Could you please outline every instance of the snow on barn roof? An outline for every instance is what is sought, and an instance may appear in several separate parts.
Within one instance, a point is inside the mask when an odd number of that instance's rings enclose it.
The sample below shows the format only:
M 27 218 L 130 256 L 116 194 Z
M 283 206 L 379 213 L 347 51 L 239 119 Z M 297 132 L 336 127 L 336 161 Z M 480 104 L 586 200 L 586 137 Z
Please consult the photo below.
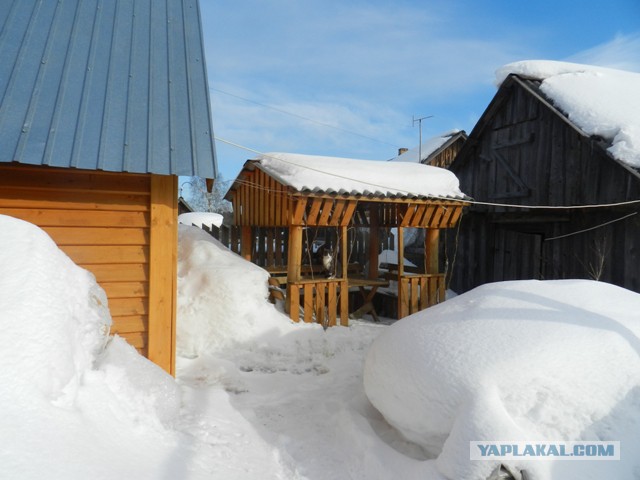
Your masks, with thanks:
M 461 199 L 468 198 L 460 191 L 458 178 L 451 172 L 441 168 L 414 163 L 400 162 L 390 162 L 286 153 L 267 153 L 253 160 L 264 171 L 284 184 L 300 192 L 304 192 L 374 196 L 444 198 Z
M 607 150 L 614 158 L 636 168 L 640 168 L 640 99 L 640 73 L 624 71 L 594 66 L 552 61 L 523 61 L 506 65 L 496 72 L 496 80 L 499 86 L 511 73 L 523 78 L 541 80 L 540 91 L 545 95 L 578 127 L 586 134 L 600 136 L 611 145 Z
M 421 146 L 417 146 L 389 160 L 391 162 L 423 162 L 440 149 L 457 134 L 464 133 L 460 130 L 453 130 L 430 138 L 425 141 L 423 141 Z

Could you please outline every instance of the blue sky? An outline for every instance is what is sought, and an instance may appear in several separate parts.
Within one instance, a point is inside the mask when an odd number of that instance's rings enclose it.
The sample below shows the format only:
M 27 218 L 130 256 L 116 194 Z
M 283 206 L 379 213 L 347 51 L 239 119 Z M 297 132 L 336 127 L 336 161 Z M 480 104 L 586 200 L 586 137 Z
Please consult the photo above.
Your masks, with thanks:
M 369 0 L 201 0 L 202 19 L 219 168 L 225 180 L 231 181 L 254 153 L 224 142 L 231 142 L 261 152 L 288 152 L 382 160 L 396 156 L 398 147 L 417 147 L 420 131 L 411 118 L 434 116 L 422 122 L 423 139 L 457 128 L 470 132 L 496 91 L 493 72 L 506 63 L 530 59 L 574 61 L 640 71 L 640 0 L 583 1 L 563 0 L 529 2 L 468 0 L 391 1 Z

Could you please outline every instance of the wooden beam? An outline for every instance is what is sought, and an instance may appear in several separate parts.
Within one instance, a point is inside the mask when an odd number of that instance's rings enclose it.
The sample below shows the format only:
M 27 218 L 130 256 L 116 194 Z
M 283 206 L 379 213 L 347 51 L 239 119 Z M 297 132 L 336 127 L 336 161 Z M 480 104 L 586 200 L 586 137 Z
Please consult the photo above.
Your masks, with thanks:
M 306 220 L 307 225 L 315 225 L 319 224 L 318 216 L 324 201 L 323 199 L 314 199 L 311 204 L 307 217 L 307 222 Z
M 378 278 L 379 274 L 378 264 L 379 260 L 379 206 L 374 204 L 370 209 L 370 232 L 369 239 L 370 237 L 369 246 L 369 278 L 373 279 Z
M 334 205 L 334 200 L 325 199 L 322 206 L 322 212 L 319 217 L 318 222 L 318 226 L 328 226 L 329 219 L 333 211 Z
M 300 280 L 301 272 L 302 250 L 303 227 L 298 225 L 292 225 L 289 230 L 288 261 L 287 278 L 288 282 L 296 282 Z
M 342 215 L 341 226 L 348 226 L 351 221 L 352 218 L 358 202 L 354 200 L 350 200 L 348 203 L 347 207 Z
M 289 225 L 302 225 L 305 223 L 304 216 L 306 210 L 307 202 L 306 198 L 299 198 L 295 200 L 295 201 L 292 207 L 292 217 L 289 221 Z
M 397 240 L 398 248 L 398 276 L 401 277 L 404 275 L 404 227 L 397 227 L 398 236 Z
M 334 209 L 329 225 L 332 226 L 339 226 L 341 222 L 342 217 L 342 213 L 346 206 L 347 202 L 343 200 L 336 200 Z
M 151 214 L 149 280 L 149 307 L 148 358 L 171 374 L 175 374 L 175 348 L 177 260 L 177 176 L 151 175 Z
M 241 228 L 241 256 L 246 260 L 250 262 L 252 261 L 253 243 L 252 227 L 248 225 L 243 225 Z
M 348 244 L 348 227 L 344 226 L 340 228 L 340 249 L 341 255 L 342 271 L 340 276 L 344 279 L 348 278 L 347 277 L 348 265 L 349 258 L 348 253 L 349 253 Z
M 341 236 L 342 266 L 342 282 L 340 282 L 340 300 L 339 304 L 340 312 L 340 324 L 343 326 L 348 326 L 349 322 L 348 301 L 349 292 L 347 279 L 348 275 L 348 227 L 344 225 L 340 228 Z
M 439 273 L 439 260 L 438 256 L 439 248 L 439 239 L 440 229 L 430 228 L 426 230 L 425 237 L 425 243 L 426 273 L 433 274 Z

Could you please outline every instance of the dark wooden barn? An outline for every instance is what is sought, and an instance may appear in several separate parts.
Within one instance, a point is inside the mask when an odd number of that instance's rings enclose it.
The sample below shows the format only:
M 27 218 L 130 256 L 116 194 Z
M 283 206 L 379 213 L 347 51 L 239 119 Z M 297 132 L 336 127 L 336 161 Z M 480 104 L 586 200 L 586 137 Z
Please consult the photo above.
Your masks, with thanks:
M 540 89 L 541 81 L 510 75 L 504 81 L 450 168 L 459 177 L 461 189 L 477 201 L 498 204 L 526 205 L 539 208 L 515 208 L 475 204 L 463 215 L 457 236 L 449 237 L 449 246 L 457 251 L 450 287 L 462 293 L 487 282 L 519 279 L 547 279 L 590 278 L 612 283 L 640 292 L 640 203 L 590 208 L 582 206 L 615 204 L 640 200 L 640 171 L 618 160 L 606 151 L 611 144 L 596 136 L 589 136 L 568 118 Z

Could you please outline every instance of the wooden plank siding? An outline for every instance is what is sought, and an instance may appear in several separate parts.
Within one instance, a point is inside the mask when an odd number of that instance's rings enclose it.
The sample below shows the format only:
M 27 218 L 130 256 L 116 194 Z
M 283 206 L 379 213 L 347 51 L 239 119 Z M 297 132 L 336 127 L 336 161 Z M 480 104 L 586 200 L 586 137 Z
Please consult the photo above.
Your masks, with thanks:
M 265 227 L 287 226 L 292 206 L 290 193 L 287 188 L 260 169 L 252 171 L 242 171 L 237 189 L 233 191 L 234 219 L 234 225 Z
M 450 169 L 459 177 L 461 189 L 477 201 L 543 206 L 597 205 L 640 199 L 640 173 L 624 166 L 609 156 L 598 138 L 586 136 L 547 102 L 530 82 L 513 78 L 504 83 Z M 462 217 L 458 236 L 450 239 L 450 251 L 457 251 L 450 287 L 460 294 L 487 282 L 516 279 L 544 279 L 595 278 L 593 267 L 604 259 L 604 266 L 598 273 L 598 279 L 640 292 L 640 263 L 636 261 L 640 247 L 640 215 L 636 206 L 594 209 L 530 210 L 474 205 Z M 629 214 L 635 215 L 611 225 L 601 225 Z
M 21 166 L 14 164 L 1 164 L 0 169 L 0 213 L 25 220 L 42 228 L 75 263 L 92 272 L 107 294 L 113 320 L 112 333 L 122 336 L 142 354 L 149 357 L 168 371 L 173 372 L 173 353 L 151 354 L 149 350 L 150 316 L 164 325 L 168 321 L 175 324 L 174 301 L 175 279 L 175 263 L 177 203 L 177 177 Z M 164 198 L 162 220 L 155 219 L 152 204 L 152 182 L 160 183 L 163 187 L 155 193 L 156 199 Z M 156 273 L 149 266 L 155 262 L 166 272 L 158 282 L 167 284 L 160 293 L 156 293 L 157 301 L 153 301 L 153 277 Z M 152 305 L 167 307 L 168 311 L 154 313 Z M 162 227 L 161 233 L 154 232 L 154 223 Z M 154 249 L 154 243 L 162 247 L 160 252 Z M 171 302 L 165 304 L 168 294 Z M 168 342 L 175 341 L 171 335 Z
M 398 277 L 399 286 L 398 291 L 398 318 L 402 318 L 437 304 L 445 300 L 445 278 L 444 274 L 406 274 Z

